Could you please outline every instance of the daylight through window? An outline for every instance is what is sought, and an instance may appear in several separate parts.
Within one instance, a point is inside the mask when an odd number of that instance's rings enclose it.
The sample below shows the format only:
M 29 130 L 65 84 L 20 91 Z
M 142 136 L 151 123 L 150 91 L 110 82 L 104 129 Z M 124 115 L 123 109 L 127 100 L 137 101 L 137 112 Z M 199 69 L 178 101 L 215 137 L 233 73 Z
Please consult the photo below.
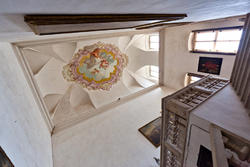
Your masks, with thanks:
M 157 66 L 150 65 L 149 68 L 149 73 L 151 77 L 158 78 L 159 76 L 159 67 Z
M 149 38 L 149 49 L 158 50 L 159 50 L 159 35 L 150 35 Z
M 225 28 L 210 30 L 206 30 L 194 31 L 193 42 L 193 47 L 192 51 L 195 52 L 202 52 L 219 53 L 232 54 L 236 54 L 238 49 L 239 44 L 241 37 L 242 31 L 242 27 L 239 27 L 235 28 Z

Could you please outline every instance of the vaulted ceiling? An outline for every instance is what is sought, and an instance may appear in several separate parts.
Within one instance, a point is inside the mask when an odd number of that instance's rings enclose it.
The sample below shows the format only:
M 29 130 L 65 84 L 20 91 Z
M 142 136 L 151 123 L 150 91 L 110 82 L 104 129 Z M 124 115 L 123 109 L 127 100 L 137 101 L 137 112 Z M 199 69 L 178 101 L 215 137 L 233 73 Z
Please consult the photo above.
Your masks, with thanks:
M 180 21 L 199 21 L 220 18 L 232 16 L 245 14 L 250 12 L 250 0 L 70 0 L 72 1 L 66 0 L 55 1 L 47 0 L 1 0 L 0 11 L 0 33 L 7 32 L 31 32 L 30 28 L 23 22 L 23 15 L 26 14 L 69 14 L 100 13 L 186 13 L 188 17 Z

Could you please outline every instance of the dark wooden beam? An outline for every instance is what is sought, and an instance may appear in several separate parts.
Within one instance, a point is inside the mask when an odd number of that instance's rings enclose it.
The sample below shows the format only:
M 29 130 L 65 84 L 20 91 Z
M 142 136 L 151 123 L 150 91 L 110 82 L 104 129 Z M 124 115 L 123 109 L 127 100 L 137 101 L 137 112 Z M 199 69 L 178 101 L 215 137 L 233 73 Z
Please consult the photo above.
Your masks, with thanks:
M 146 25 L 144 25 L 136 27 L 136 29 L 140 30 L 142 29 L 146 29 L 158 27 L 172 27 L 184 25 L 192 23 L 193 22 L 186 22 L 172 23 L 166 23 L 164 20 L 163 22 L 159 22 Z
M 148 25 L 154 23 L 166 22 L 171 21 L 182 19 L 188 16 L 185 14 L 86 14 L 82 15 L 28 15 L 24 16 L 24 20 L 32 29 L 35 33 L 40 35 L 43 34 L 54 34 L 59 33 L 76 32 L 91 31 L 104 30 L 108 30 L 128 28 L 135 28 L 139 26 Z M 93 24 L 93 29 L 92 27 Z
M 24 16 L 25 23 L 26 22 L 30 24 L 43 25 L 65 24 L 71 24 L 90 23 L 97 23 L 118 22 L 138 21 L 155 20 L 166 20 L 164 21 L 182 19 L 188 16 L 185 14 L 88 14 L 84 15 L 28 15 Z

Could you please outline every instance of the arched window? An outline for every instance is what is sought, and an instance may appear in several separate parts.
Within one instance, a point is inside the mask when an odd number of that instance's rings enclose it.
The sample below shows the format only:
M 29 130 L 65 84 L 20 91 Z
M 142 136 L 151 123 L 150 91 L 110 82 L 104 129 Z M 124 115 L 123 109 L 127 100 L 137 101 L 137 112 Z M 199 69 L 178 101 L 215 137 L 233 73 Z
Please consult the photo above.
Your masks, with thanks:
M 192 43 L 191 52 L 196 53 L 204 53 L 225 54 L 234 55 L 237 53 L 239 44 L 241 38 L 242 30 L 242 26 L 237 26 L 239 27 L 231 27 L 212 29 L 200 30 L 196 30 L 192 32 L 191 39 L 192 37 Z

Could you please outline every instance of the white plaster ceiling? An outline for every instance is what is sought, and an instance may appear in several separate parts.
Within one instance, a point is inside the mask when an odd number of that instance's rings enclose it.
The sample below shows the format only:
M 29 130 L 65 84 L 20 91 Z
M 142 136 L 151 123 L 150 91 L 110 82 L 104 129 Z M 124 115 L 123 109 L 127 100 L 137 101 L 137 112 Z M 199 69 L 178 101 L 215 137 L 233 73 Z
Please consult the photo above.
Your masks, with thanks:
M 0 32 L 24 32 L 31 31 L 27 25 L 23 21 L 22 15 L 27 14 L 36 14 L 61 13 L 66 14 L 103 13 L 186 13 L 189 17 L 180 21 L 198 21 L 207 20 L 226 17 L 245 14 L 250 12 L 250 0 L 69 0 L 22 0 L 1 0 L 0 11 Z

